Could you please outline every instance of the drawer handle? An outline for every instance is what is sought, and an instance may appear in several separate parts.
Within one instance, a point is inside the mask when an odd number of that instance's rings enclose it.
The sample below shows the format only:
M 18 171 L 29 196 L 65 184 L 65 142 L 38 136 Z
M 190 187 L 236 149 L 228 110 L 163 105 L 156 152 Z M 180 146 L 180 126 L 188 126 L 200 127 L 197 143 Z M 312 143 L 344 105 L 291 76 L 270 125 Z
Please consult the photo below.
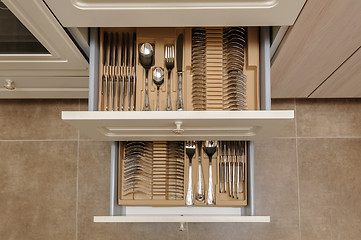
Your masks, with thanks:
M 172 130 L 174 134 L 182 134 L 184 133 L 184 129 L 181 128 L 182 123 L 181 121 L 177 121 L 175 122 L 176 128 Z

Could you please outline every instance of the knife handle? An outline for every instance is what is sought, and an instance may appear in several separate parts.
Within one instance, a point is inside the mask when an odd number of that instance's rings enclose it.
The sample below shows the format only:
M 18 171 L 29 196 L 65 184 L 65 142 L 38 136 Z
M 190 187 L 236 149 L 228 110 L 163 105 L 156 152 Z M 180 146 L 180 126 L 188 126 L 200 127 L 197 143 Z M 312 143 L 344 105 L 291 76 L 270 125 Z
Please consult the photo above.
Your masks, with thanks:
M 182 111 L 183 109 L 183 105 L 182 88 L 182 72 L 178 72 L 178 86 L 177 97 L 176 108 L 178 111 Z

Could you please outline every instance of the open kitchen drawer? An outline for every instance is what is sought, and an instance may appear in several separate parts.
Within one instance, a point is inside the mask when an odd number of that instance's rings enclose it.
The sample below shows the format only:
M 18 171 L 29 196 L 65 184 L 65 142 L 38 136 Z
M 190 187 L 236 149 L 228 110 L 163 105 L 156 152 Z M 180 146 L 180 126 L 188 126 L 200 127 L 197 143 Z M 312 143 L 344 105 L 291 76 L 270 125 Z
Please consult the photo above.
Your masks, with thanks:
M 104 141 L 153 141 L 218 140 L 251 140 L 268 138 L 273 136 L 294 117 L 293 111 L 260 111 L 261 92 L 259 53 L 259 37 L 258 28 L 252 27 L 247 30 L 247 43 L 246 47 L 243 73 L 247 76 L 245 90 L 247 111 L 224 111 L 223 101 L 222 51 L 219 55 L 221 61 L 215 57 L 207 61 L 213 61 L 205 66 L 207 73 L 205 77 L 210 79 L 206 89 L 207 93 L 204 97 L 206 104 L 205 111 L 196 111 L 193 94 L 195 90 L 192 75 L 192 28 L 102 28 L 100 42 L 100 64 L 96 76 L 103 81 L 96 80 L 96 89 L 100 89 L 95 94 L 98 100 L 96 108 L 101 111 L 74 111 L 62 113 L 62 119 L 79 129 L 83 133 L 94 139 Z M 116 93 L 113 100 L 109 97 L 104 99 L 105 92 L 111 89 L 104 90 L 104 72 L 102 63 L 104 54 L 102 36 L 109 32 L 121 34 L 128 31 L 137 33 L 137 45 L 147 41 L 155 44 L 155 61 L 154 65 L 164 67 L 164 43 L 175 43 L 178 34 L 184 34 L 183 88 L 183 111 L 142 111 L 145 93 L 144 70 L 138 60 L 136 66 L 136 75 L 137 79 L 135 111 L 128 111 L 127 106 L 129 101 L 125 91 L 124 104 L 121 99 L 116 100 Z M 174 68 L 171 77 L 171 90 L 172 108 L 176 108 L 175 103 L 177 96 L 177 73 Z M 149 94 L 151 110 L 156 110 L 156 96 L 157 92 L 154 84 L 149 80 Z M 160 89 L 160 109 L 164 110 L 166 105 L 167 84 L 163 84 Z M 112 101 L 114 105 L 114 111 L 104 111 Z M 123 107 L 116 106 L 117 102 L 125 107 L 123 112 L 118 110 Z M 222 28 L 210 28 L 215 32 Z M 212 33 L 207 35 L 213 37 Z M 222 41 L 222 31 L 220 37 Z M 215 35 L 215 39 L 220 36 Z M 110 78 L 106 81 L 111 82 Z M 111 69 L 107 71 L 115 71 Z
M 247 46 L 245 52 L 245 67 L 244 71 L 247 76 L 247 102 L 248 110 L 242 111 L 224 111 L 223 106 L 216 101 L 223 101 L 222 97 L 217 100 L 218 87 L 210 89 L 217 94 L 211 94 L 206 111 L 193 111 L 192 92 L 191 32 L 190 28 L 162 29 L 142 29 L 104 28 L 100 30 L 100 43 L 96 29 L 92 29 L 91 60 L 89 111 L 63 112 L 62 119 L 76 127 L 83 133 L 97 140 L 108 141 L 116 141 L 112 144 L 111 195 L 111 217 L 94 217 L 95 222 L 152 222 L 156 221 L 195 222 L 211 221 L 216 222 L 269 222 L 269 217 L 251 217 L 254 213 L 254 203 L 253 144 L 252 140 L 272 137 L 286 124 L 294 118 L 294 111 L 270 111 L 269 35 L 267 33 L 268 28 L 263 28 L 259 39 L 259 28 L 248 28 L 247 35 Z M 185 207 L 184 195 L 180 202 L 164 200 L 164 204 L 158 202 L 154 204 L 147 201 L 140 201 L 138 205 L 133 197 L 128 199 L 120 197 L 121 193 L 122 167 L 124 155 L 124 141 L 180 141 L 186 140 L 199 141 L 209 140 L 240 141 L 246 141 L 245 167 L 244 196 L 239 201 L 229 202 L 227 198 L 222 202 L 218 194 L 218 205 L 199 207 Z M 136 31 L 139 45 L 142 41 L 149 41 L 162 47 L 155 48 L 155 65 L 164 66 L 164 43 L 157 41 L 154 35 L 161 36 L 166 32 L 166 41 L 175 43 L 176 37 L 179 33 L 184 33 L 184 58 L 183 69 L 184 105 L 183 111 L 130 111 L 119 111 L 115 105 L 114 111 L 104 111 L 110 100 L 104 97 L 103 80 L 104 71 L 102 39 L 103 33 L 109 31 L 114 32 Z M 140 110 L 144 100 L 144 70 L 137 65 L 136 71 L 137 75 L 136 102 L 135 110 Z M 151 84 L 149 97 L 154 100 L 156 96 L 156 88 Z M 160 89 L 160 96 L 164 99 L 166 95 L 165 87 Z M 219 165 L 219 152 L 217 158 L 213 159 L 215 168 Z M 176 89 L 171 89 L 172 99 L 176 98 Z M 183 169 L 187 169 L 188 164 L 185 160 Z M 175 69 L 171 79 L 176 79 Z M 188 177 L 185 173 L 183 187 Z M 155 101 L 151 101 L 151 105 L 154 110 Z M 214 171 L 217 185 L 217 171 Z M 222 80 L 222 64 L 220 76 Z M 172 81 L 172 87 L 177 85 Z M 164 101 L 160 105 L 164 107 Z M 212 215 L 208 218 L 203 216 Z M 144 34 L 149 34 L 148 38 Z

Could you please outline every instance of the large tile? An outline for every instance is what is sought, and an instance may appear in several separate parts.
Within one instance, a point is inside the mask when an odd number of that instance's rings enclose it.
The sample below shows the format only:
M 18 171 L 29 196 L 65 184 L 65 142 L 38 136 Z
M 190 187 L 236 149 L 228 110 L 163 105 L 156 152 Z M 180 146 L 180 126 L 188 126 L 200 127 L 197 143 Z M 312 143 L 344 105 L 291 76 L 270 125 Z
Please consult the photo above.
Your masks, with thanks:
M 361 137 L 361 99 L 308 99 L 306 100 L 296 100 L 297 118 L 297 133 L 299 137 L 349 137 L 347 136 L 356 137 L 354 136 Z
M 30 100 L 0 100 L 0 140 L 22 140 L 45 139 L 78 139 L 78 130 L 61 120 L 61 111 L 75 111 L 79 109 L 79 100 Z
M 290 220 L 280 221 L 272 220 L 271 216 L 271 223 L 189 223 L 189 240 L 216 240 L 220 239 L 225 240 L 233 240 L 237 239 L 248 240 L 258 240 L 262 239 L 273 240 L 280 240 L 299 239 L 298 225 L 298 221 L 288 221 Z
M 293 99 L 272 99 L 272 110 L 295 110 L 295 100 Z M 294 119 L 283 128 L 280 131 L 275 137 L 295 137 L 296 135 L 295 123 L 295 119 Z
M 256 233 L 253 230 L 254 224 L 248 223 L 189 223 L 188 226 L 189 236 L 189 240 L 216 240 L 220 239 L 225 240 L 230 240 L 239 239 L 248 240 L 255 239 L 253 234 Z M 263 226 L 267 225 L 263 223 L 257 223 Z
M 79 175 L 78 230 L 78 240 L 87 239 L 87 240 L 96 239 L 130 239 L 134 240 L 141 239 L 179 239 L 186 240 L 186 231 L 182 232 L 178 230 L 179 224 L 175 223 L 93 223 L 93 216 L 109 216 L 109 184 L 110 162 L 110 143 L 105 142 L 87 141 L 80 141 Z
M 361 139 L 309 139 L 299 139 L 298 152 L 299 150 L 300 178 L 301 224 L 302 239 L 343 239 L 354 240 L 359 239 L 361 226 L 361 174 L 360 176 L 361 168 Z
M 255 239 L 280 240 L 299 239 L 298 193 L 297 188 L 297 171 L 296 148 L 296 139 L 275 139 L 268 141 L 255 141 L 255 213 L 259 216 L 271 216 L 271 223 L 195 223 L 189 224 L 189 235 L 191 240 L 209 239 L 238 239 L 251 240 Z
M 76 235 L 76 173 L 77 165 L 76 161 L 77 151 L 77 142 L 0 142 L 0 213 L 0 233 L 1 239 L 13 240 L 24 239 L 37 239 L 41 240 L 56 239 L 75 239 Z
M 255 205 L 257 215 L 269 215 L 275 219 L 285 219 L 285 217 L 294 218 L 298 218 L 298 185 L 297 170 L 296 147 L 296 139 L 275 139 L 268 141 L 255 141 Z

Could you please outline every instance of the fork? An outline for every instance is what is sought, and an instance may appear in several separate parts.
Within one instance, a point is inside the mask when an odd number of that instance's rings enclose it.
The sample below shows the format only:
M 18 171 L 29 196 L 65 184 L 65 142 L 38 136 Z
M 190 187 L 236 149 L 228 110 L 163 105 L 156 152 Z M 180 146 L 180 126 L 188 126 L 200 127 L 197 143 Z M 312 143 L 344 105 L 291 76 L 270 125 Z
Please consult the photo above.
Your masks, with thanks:
M 170 95 L 171 87 L 171 74 L 173 67 L 174 69 L 175 48 L 173 44 L 169 45 L 165 45 L 165 65 L 168 71 L 167 93 L 167 100 L 166 111 L 172 111 L 171 94 Z
M 187 141 L 186 144 L 186 155 L 188 156 L 189 160 L 189 169 L 188 182 L 188 186 L 186 198 L 186 205 L 188 206 L 192 206 L 193 204 L 193 200 L 192 181 L 192 159 L 195 154 L 196 149 L 195 142 L 193 141 Z
M 208 184 L 207 199 L 207 203 L 208 205 L 212 205 L 215 203 L 214 192 L 214 188 L 212 178 L 213 180 L 212 173 L 212 158 L 215 153 L 217 150 L 217 141 L 205 141 L 203 147 L 204 152 L 206 153 L 209 159 L 209 179 Z

